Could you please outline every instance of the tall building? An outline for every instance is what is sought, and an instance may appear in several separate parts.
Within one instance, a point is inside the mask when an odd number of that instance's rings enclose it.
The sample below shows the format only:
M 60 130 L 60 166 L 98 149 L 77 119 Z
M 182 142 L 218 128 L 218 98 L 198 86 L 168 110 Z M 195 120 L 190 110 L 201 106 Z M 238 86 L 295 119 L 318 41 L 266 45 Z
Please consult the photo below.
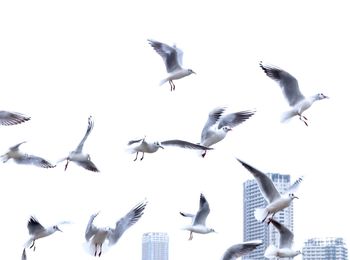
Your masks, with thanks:
M 309 239 L 304 243 L 303 252 L 303 260 L 348 260 L 348 252 L 345 243 L 342 238 L 326 237 L 328 238 L 315 238 Z
M 254 178 L 253 180 L 248 180 L 243 183 L 243 196 L 244 200 L 243 205 L 243 219 L 244 224 L 243 233 L 244 241 L 254 240 L 259 239 L 265 242 L 263 245 L 259 247 L 251 253 L 242 258 L 247 260 L 258 259 L 265 259 L 264 254 L 265 250 L 271 243 L 278 247 L 279 243 L 279 231 L 272 225 L 267 225 L 266 223 L 262 223 L 256 220 L 254 216 L 255 208 L 266 207 L 267 203 L 261 193 L 257 183 Z M 289 229 L 293 232 L 293 203 L 289 207 L 275 214 L 274 219 L 285 225 Z M 289 188 L 291 184 L 290 179 L 290 175 L 284 175 L 276 173 L 270 173 L 269 175 L 278 191 L 283 192 Z
M 168 254 L 169 238 L 167 233 L 157 232 L 150 232 L 148 233 L 144 233 L 142 239 L 142 260 L 168 260 Z

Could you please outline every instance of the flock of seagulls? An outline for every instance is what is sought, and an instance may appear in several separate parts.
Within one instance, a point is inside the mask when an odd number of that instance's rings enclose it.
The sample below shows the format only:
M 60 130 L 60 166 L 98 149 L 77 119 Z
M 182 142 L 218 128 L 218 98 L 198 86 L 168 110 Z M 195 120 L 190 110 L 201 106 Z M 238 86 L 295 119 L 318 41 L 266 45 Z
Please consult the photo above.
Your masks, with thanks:
M 140 160 L 144 159 L 144 153 L 154 153 L 167 146 L 171 146 L 202 151 L 202 157 L 204 158 L 208 150 L 213 150 L 212 146 L 223 140 L 232 129 L 249 119 L 255 114 L 256 110 L 248 110 L 231 113 L 226 113 L 226 107 L 218 107 L 209 112 L 208 118 L 202 130 L 199 143 L 195 143 L 177 139 L 151 142 L 144 138 L 128 141 L 129 152 L 136 153 L 135 162 L 138 158 L 138 154 L 142 154 Z M 269 204 L 264 208 L 257 208 L 254 215 L 258 221 L 273 225 L 280 233 L 279 249 L 274 245 L 269 245 L 264 256 L 268 258 L 281 257 L 294 257 L 302 252 L 291 249 L 294 235 L 290 230 L 273 218 L 276 213 L 290 206 L 293 200 L 299 197 L 294 195 L 303 178 L 299 178 L 284 194 L 278 191 L 268 176 L 241 160 L 237 159 L 254 177 L 264 198 Z M 260 63 L 260 67 L 267 76 L 278 83 L 291 109 L 283 114 L 282 121 L 289 120 L 296 115 L 308 127 L 307 119 L 303 113 L 316 101 L 329 98 L 321 93 L 306 98 L 301 92 L 296 78 L 287 72 L 277 67 Z M 93 222 L 99 213 L 92 214 L 87 224 L 85 235 L 86 241 L 92 249 L 91 254 L 99 258 L 104 251 L 103 246 L 108 240 L 108 246 L 115 245 L 125 231 L 141 219 L 148 201 L 143 201 L 130 210 L 126 215 L 117 221 L 114 228 L 106 227 L 96 227 Z M 164 43 L 148 39 L 149 44 L 162 58 L 165 64 L 168 76 L 162 80 L 161 84 L 169 82 L 171 91 L 175 90 L 174 81 L 195 73 L 194 70 L 182 68 L 183 51 L 175 46 L 170 46 Z M 63 170 L 67 170 L 69 163 L 73 162 L 89 171 L 99 172 L 90 155 L 83 152 L 84 145 L 95 124 L 91 115 L 88 119 L 88 126 L 84 136 L 77 147 L 57 163 L 67 161 Z M 190 232 L 189 240 L 193 240 L 193 233 L 206 234 L 216 231 L 206 226 L 206 220 L 210 212 L 209 204 L 204 195 L 200 194 L 199 208 L 196 214 L 180 212 L 182 216 L 191 218 L 192 223 L 183 229 Z M 27 260 L 26 249 L 36 250 L 36 240 L 49 236 L 61 230 L 58 225 L 70 223 L 64 222 L 52 226 L 44 227 L 35 217 L 31 216 L 27 224 L 30 238 L 25 245 L 22 254 L 22 260 Z M 19 164 L 27 164 L 45 168 L 54 168 L 56 165 L 41 157 L 20 152 L 19 147 L 26 142 L 21 142 L 9 148 L 9 151 L 0 157 L 4 163 L 10 159 Z M 222 257 L 223 260 L 232 260 L 249 253 L 264 243 L 259 240 L 253 240 L 234 245 L 227 249 Z M 24 123 L 32 118 L 17 112 L 0 111 L 0 125 L 9 126 Z

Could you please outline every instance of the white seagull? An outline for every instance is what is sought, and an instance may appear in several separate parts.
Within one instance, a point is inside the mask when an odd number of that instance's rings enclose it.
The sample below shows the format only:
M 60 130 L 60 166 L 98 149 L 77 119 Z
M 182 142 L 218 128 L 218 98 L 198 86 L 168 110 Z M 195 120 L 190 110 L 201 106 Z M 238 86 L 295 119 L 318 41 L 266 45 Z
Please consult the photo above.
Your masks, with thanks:
M 6 126 L 19 124 L 27 121 L 31 119 L 31 118 L 20 113 L 7 111 L 0 111 L 0 125 L 4 125 Z
M 248 241 L 238 244 L 236 244 L 228 248 L 225 252 L 222 258 L 222 260 L 234 260 L 238 258 L 247 254 L 248 254 L 254 250 L 259 246 L 263 244 L 264 243 L 260 240 L 254 240 L 252 241 Z
M 225 138 L 228 132 L 232 130 L 232 129 L 245 121 L 255 114 L 255 111 L 249 110 L 232 113 L 230 113 L 223 115 L 226 109 L 225 107 L 219 107 L 212 110 L 209 114 L 207 121 L 204 126 L 202 130 L 201 136 L 201 140 L 200 144 L 204 146 L 209 147 L 219 142 Z M 202 157 L 205 157 L 206 151 L 202 152 Z
M 164 149 L 164 146 L 176 146 L 182 148 L 190 149 L 203 150 L 212 150 L 212 148 L 208 148 L 208 147 L 181 140 L 176 139 L 172 140 L 149 142 L 146 141 L 144 136 L 144 138 L 135 140 L 132 140 L 128 142 L 128 148 L 131 153 L 136 153 L 136 157 L 135 157 L 134 161 L 136 161 L 138 157 L 138 153 L 141 152 L 143 156 L 139 159 L 143 161 L 144 155 L 144 153 L 152 153 L 157 152 L 159 148 Z
M 237 159 L 254 177 L 258 185 L 263 196 L 268 203 L 268 205 L 264 208 L 259 208 L 255 209 L 254 215 L 257 220 L 263 222 L 271 215 L 271 219 L 278 211 L 280 211 L 287 207 L 292 203 L 293 199 L 298 198 L 294 194 L 302 180 L 302 178 L 300 178 L 294 182 L 294 184 L 289 187 L 284 193 L 280 194 L 277 190 L 272 181 L 267 175 L 259 171 L 241 160 Z
M 171 87 L 171 91 L 175 90 L 175 85 L 172 80 L 177 80 L 192 74 L 196 72 L 190 69 L 186 69 L 182 68 L 182 63 L 183 51 L 178 48 L 175 45 L 172 47 L 166 44 L 156 41 L 152 40 L 148 40 L 149 43 L 154 49 L 163 59 L 169 76 L 161 81 L 160 84 L 161 85 L 168 81 Z
M 106 240 L 108 240 L 108 246 L 112 246 L 116 244 L 125 231 L 138 221 L 141 217 L 147 204 L 147 201 L 143 201 L 130 210 L 128 213 L 117 222 L 114 229 L 109 227 L 101 228 L 96 227 L 93 223 L 94 219 L 100 213 L 93 214 L 90 218 L 89 222 L 88 222 L 85 234 L 86 241 L 92 246 L 94 246 L 94 256 L 101 256 L 102 252 L 102 247 Z
M 297 79 L 287 72 L 277 67 L 268 65 L 264 65 L 260 61 L 260 66 L 263 70 L 267 76 L 276 81 L 280 86 L 284 95 L 292 109 L 284 113 L 282 117 L 282 122 L 283 122 L 295 116 L 299 116 L 299 119 L 304 122 L 307 127 L 308 125 L 307 118 L 303 114 L 304 111 L 311 107 L 311 106 L 315 101 L 324 99 L 329 97 L 321 93 L 316 94 L 309 97 L 305 97 L 300 91 Z
M 99 171 L 93 162 L 92 162 L 89 154 L 84 154 L 82 150 L 85 142 L 87 138 L 91 132 L 93 128 L 94 124 L 92 117 L 90 116 L 88 119 L 88 127 L 86 132 L 83 138 L 75 150 L 70 152 L 68 156 L 58 161 L 59 162 L 67 160 L 66 161 L 65 170 L 66 170 L 70 161 L 72 161 L 86 169 L 90 171 L 96 172 L 100 172 Z
M 276 257 L 279 258 L 289 258 L 287 259 L 293 258 L 298 255 L 303 253 L 299 250 L 294 250 L 291 248 L 293 244 L 293 240 L 294 236 L 292 232 L 286 227 L 284 225 L 273 219 L 270 219 L 270 221 L 278 230 L 280 234 L 279 248 L 273 245 L 269 245 L 269 246 L 265 251 L 264 257 L 271 259 Z
M 43 168 L 54 168 L 56 165 L 51 164 L 50 162 L 38 156 L 32 155 L 31 155 L 24 153 L 19 150 L 20 145 L 27 142 L 23 142 L 19 143 L 9 148 L 9 151 L 0 157 L 0 158 L 3 162 L 4 163 L 8 161 L 9 159 L 13 159 L 17 164 L 25 164 L 32 165 Z
M 180 212 L 181 216 L 188 217 L 192 218 L 192 224 L 188 226 L 184 227 L 184 229 L 190 231 L 190 235 L 189 240 L 193 240 L 193 233 L 207 234 L 213 232 L 215 232 L 215 230 L 211 228 L 208 228 L 205 223 L 208 215 L 209 215 L 210 211 L 209 205 L 204 195 L 200 193 L 200 200 L 199 209 L 195 215 L 188 213 Z
M 57 231 L 63 232 L 59 229 L 57 225 L 50 226 L 45 228 L 38 221 L 35 217 L 31 216 L 28 222 L 27 227 L 29 232 L 30 238 L 25 244 L 25 248 L 27 247 L 31 248 L 35 251 L 36 248 L 35 243 L 36 240 L 51 235 Z M 65 224 L 70 223 L 65 221 L 60 223 L 61 224 Z

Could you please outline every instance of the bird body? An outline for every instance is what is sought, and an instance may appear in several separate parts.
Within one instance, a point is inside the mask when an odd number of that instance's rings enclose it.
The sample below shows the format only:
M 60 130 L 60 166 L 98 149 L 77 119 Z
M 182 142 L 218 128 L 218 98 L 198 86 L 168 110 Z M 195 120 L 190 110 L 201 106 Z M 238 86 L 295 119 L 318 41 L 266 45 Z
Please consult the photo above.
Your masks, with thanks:
M 274 214 L 289 206 L 292 202 L 294 198 L 299 198 L 294 195 L 294 192 L 298 187 L 303 178 L 299 178 L 294 184 L 289 187 L 285 193 L 281 194 L 278 191 L 270 178 L 265 174 L 259 171 L 253 167 L 242 161 L 237 159 L 254 177 L 256 181 L 263 196 L 268 203 L 268 205 L 264 208 L 259 208 L 255 209 L 254 215 L 257 220 L 263 222 L 270 216 L 274 217 Z
M 169 82 L 171 91 L 175 90 L 175 85 L 172 80 L 177 80 L 195 73 L 192 69 L 186 69 L 182 68 L 182 63 L 183 51 L 178 48 L 174 45 L 172 47 L 164 43 L 152 40 L 148 40 L 149 43 L 154 49 L 162 58 L 165 64 L 167 71 L 169 75 L 159 83 L 162 85 L 166 82 Z
M 123 233 L 140 219 L 144 212 L 147 202 L 143 201 L 130 210 L 128 213 L 117 222 L 114 229 L 107 227 L 102 228 L 96 227 L 93 223 L 94 220 L 99 213 L 93 214 L 90 218 L 86 228 L 85 235 L 85 239 L 90 245 L 94 247 L 93 256 L 101 256 L 103 250 L 103 246 L 108 239 L 108 246 L 111 246 L 117 243 L 117 242 L 123 234 Z
M 267 76 L 274 80 L 280 85 L 282 92 L 292 109 L 282 114 L 281 122 L 285 122 L 295 116 L 299 116 L 299 119 L 304 122 L 306 126 L 308 126 L 307 117 L 303 116 L 303 112 L 311 107 L 314 102 L 320 100 L 325 99 L 329 97 L 321 93 L 307 97 L 302 94 L 299 88 L 298 82 L 296 78 L 287 72 L 275 66 L 265 65 L 262 62 L 258 63 Z
M 224 111 L 227 109 L 223 107 L 219 107 L 214 109 L 210 112 L 207 120 L 202 130 L 201 136 L 201 140 L 200 144 L 204 146 L 209 147 L 223 140 L 226 136 L 228 132 L 251 117 L 256 112 L 249 110 L 232 113 L 230 113 L 223 115 Z M 206 156 L 206 151 L 202 152 L 202 157 Z

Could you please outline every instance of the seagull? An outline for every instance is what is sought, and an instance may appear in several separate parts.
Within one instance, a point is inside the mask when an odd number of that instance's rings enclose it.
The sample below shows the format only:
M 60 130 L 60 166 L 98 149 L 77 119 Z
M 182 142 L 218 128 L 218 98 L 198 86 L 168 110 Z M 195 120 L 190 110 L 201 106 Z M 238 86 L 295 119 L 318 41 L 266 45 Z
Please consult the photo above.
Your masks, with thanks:
M 59 162 L 67 160 L 66 161 L 65 170 L 67 170 L 68 165 L 70 161 L 72 161 L 86 169 L 95 172 L 99 172 L 99 171 L 93 162 L 92 162 L 89 154 L 85 154 L 82 152 L 84 144 L 92 129 L 93 129 L 94 123 L 92 118 L 91 115 L 88 119 L 88 127 L 86 132 L 83 138 L 75 150 L 70 152 L 68 156 L 58 161 Z
M 299 118 L 307 127 L 308 125 L 307 118 L 303 114 L 304 111 L 311 107 L 312 104 L 316 101 L 325 99 L 330 98 L 322 93 L 315 94 L 309 97 L 305 97 L 300 91 L 297 79 L 287 72 L 275 66 L 263 65 L 261 61 L 259 64 L 267 76 L 276 81 L 280 86 L 284 95 L 292 109 L 284 113 L 282 117 L 282 122 L 283 122 L 295 116 L 299 116 Z
M 223 115 L 226 109 L 225 107 L 219 107 L 212 110 L 209 114 L 207 121 L 204 126 L 202 130 L 201 136 L 201 140 L 200 144 L 204 146 L 209 147 L 219 142 L 225 138 L 227 133 L 233 129 L 233 128 L 242 123 L 248 119 L 255 114 L 255 111 L 249 110 L 242 111 Z M 206 150 L 202 154 L 203 159 L 206 154 Z
M 170 89 L 171 91 L 175 90 L 175 85 L 172 81 L 188 76 L 192 74 L 196 74 L 192 69 L 186 69 L 182 68 L 182 63 L 183 51 L 178 48 L 175 45 L 172 47 L 164 43 L 152 40 L 148 40 L 149 43 L 154 49 L 163 59 L 169 76 L 161 81 L 160 84 L 161 85 L 168 81 L 170 85 Z
M 179 213 L 183 216 L 192 218 L 192 224 L 190 225 L 185 227 L 184 229 L 190 231 L 190 235 L 189 240 L 193 240 L 193 233 L 207 234 L 215 231 L 214 229 L 206 227 L 206 219 L 210 211 L 209 205 L 204 195 L 200 193 L 200 202 L 199 209 L 195 215 L 187 213 L 181 212 Z
M 271 215 L 271 219 L 278 211 L 280 211 L 287 207 L 292 203 L 293 199 L 299 198 L 293 194 L 297 189 L 302 180 L 302 177 L 295 181 L 284 193 L 280 194 L 277 190 L 272 181 L 267 175 L 259 171 L 241 160 L 237 159 L 254 177 L 258 185 L 263 196 L 268 203 L 268 205 L 264 208 L 257 208 L 254 213 L 255 217 L 258 221 L 264 222 L 267 218 L 267 217 Z
M 19 149 L 19 148 L 22 144 L 27 142 L 23 142 L 19 143 L 9 148 L 9 151 L 0 157 L 0 158 L 3 162 L 4 163 L 8 161 L 9 159 L 13 159 L 17 164 L 27 164 L 32 165 L 43 168 L 54 168 L 56 165 L 51 164 L 50 162 L 40 157 L 34 155 L 30 155 L 25 153 L 22 153 Z
M 222 258 L 222 260 L 234 260 L 249 253 L 254 250 L 259 246 L 263 244 L 264 243 L 260 240 L 252 240 L 254 241 L 249 241 L 238 244 L 236 244 L 228 248 L 225 252 Z
M 110 246 L 116 244 L 125 231 L 138 221 L 141 217 L 147 204 L 147 201 L 143 201 L 130 210 L 128 213 L 117 222 L 114 229 L 109 227 L 101 228 L 96 227 L 93 223 L 94 219 L 100 213 L 92 214 L 88 223 L 85 234 L 86 241 L 95 247 L 94 256 L 101 256 L 102 252 L 102 247 L 106 240 L 108 240 Z
M 131 153 L 136 153 L 136 157 L 135 157 L 134 161 L 136 161 L 138 157 L 138 153 L 141 152 L 143 156 L 139 159 L 143 161 L 144 155 L 144 153 L 152 153 L 157 152 L 159 148 L 164 149 L 164 146 L 175 146 L 183 148 L 191 149 L 204 150 L 212 150 L 212 148 L 211 148 L 197 144 L 181 140 L 176 139 L 172 140 L 168 140 L 160 142 L 159 141 L 153 142 L 147 142 L 144 136 L 144 138 L 136 140 L 132 140 L 128 142 L 129 149 Z
M 4 125 L 6 126 L 20 124 L 27 121 L 31 119 L 31 118 L 20 113 L 7 111 L 0 111 L 0 125 Z
M 50 226 L 45 228 L 38 221 L 35 217 L 31 216 L 28 222 L 27 227 L 29 232 L 30 238 L 25 244 L 25 248 L 27 247 L 31 248 L 35 251 L 36 248 L 35 243 L 36 240 L 51 235 L 57 231 L 63 232 L 59 229 L 57 225 Z M 65 221 L 60 223 L 61 224 L 65 224 L 70 223 Z
M 276 257 L 281 258 L 287 257 L 289 258 L 293 258 L 298 255 L 303 253 L 299 250 L 295 250 L 291 249 L 293 242 L 294 235 L 293 234 L 289 229 L 282 224 L 277 221 L 273 219 L 270 219 L 270 221 L 278 230 L 280 234 L 280 237 L 279 248 L 277 248 L 273 245 L 269 245 L 269 246 L 266 250 L 264 256 L 267 258 L 271 259 Z

